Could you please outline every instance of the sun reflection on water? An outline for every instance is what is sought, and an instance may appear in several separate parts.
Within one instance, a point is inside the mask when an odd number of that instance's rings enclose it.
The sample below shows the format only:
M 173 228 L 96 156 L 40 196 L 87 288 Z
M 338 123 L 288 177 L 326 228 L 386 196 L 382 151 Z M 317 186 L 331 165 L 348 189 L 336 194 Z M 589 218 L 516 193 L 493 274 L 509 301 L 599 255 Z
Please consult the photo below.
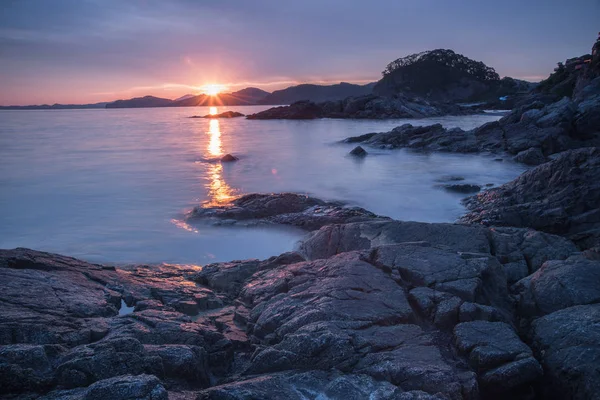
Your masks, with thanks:
M 222 156 L 222 148 L 220 127 L 219 123 L 220 123 L 218 119 L 211 119 L 209 122 L 209 131 L 208 133 L 210 137 L 209 139 L 208 150 L 211 156 Z
M 218 162 L 208 166 L 208 182 L 205 187 L 208 189 L 208 199 L 203 203 L 203 207 L 210 207 L 228 205 L 236 197 L 235 190 L 228 185 L 223 177 L 223 166 Z M 221 136 L 220 122 L 217 118 L 209 121 L 209 128 L 208 132 L 209 138 L 207 149 L 211 156 L 216 157 L 223 155 Z M 211 107 L 210 113 L 214 115 L 217 111 L 217 107 Z

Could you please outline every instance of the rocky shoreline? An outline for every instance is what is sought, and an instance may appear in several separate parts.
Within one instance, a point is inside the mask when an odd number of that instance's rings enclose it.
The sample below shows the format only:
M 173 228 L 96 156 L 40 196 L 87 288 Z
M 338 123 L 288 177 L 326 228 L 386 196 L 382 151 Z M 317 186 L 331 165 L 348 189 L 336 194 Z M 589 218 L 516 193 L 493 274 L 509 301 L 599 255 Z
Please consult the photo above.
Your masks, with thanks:
M 198 266 L 143 265 L 116 267 L 91 264 L 68 257 L 25 249 L 0 250 L 0 397 L 10 399 L 194 399 L 233 400 L 266 398 L 311 399 L 590 399 L 600 392 L 600 265 L 597 241 L 570 241 L 582 232 L 595 233 L 599 230 L 589 215 L 597 215 L 600 192 L 591 176 L 598 176 L 599 149 L 580 149 L 561 154 L 557 159 L 527 172 L 514 181 L 466 200 L 473 210 L 463 218 L 468 224 L 425 223 L 396 221 L 358 209 L 297 194 L 246 195 L 229 207 L 193 211 L 189 219 L 242 224 L 288 224 L 310 231 L 297 250 L 264 260 L 247 260 Z M 535 226 L 565 237 L 530 229 L 530 221 L 545 221 L 535 211 L 555 207 L 528 197 L 539 190 L 532 182 L 548 186 L 538 196 L 573 206 L 564 208 L 570 219 L 560 226 Z M 521 227 L 498 227 L 514 224 L 515 207 L 532 219 L 520 218 Z M 574 176 L 579 177 L 573 188 L 566 190 Z M 585 209 L 582 202 L 597 208 Z
M 600 77 L 593 80 L 571 98 L 565 97 L 557 101 L 552 102 L 546 99 L 546 103 L 540 100 L 540 96 L 533 96 L 522 105 L 497 121 L 488 123 L 467 132 L 458 128 L 449 129 L 443 128 L 440 124 L 418 127 L 407 124 L 398 127 L 389 132 L 371 133 L 345 139 L 344 143 L 358 143 L 386 149 L 406 148 L 417 151 L 438 151 L 464 153 L 484 152 L 507 153 L 513 156 L 516 161 L 531 165 L 538 165 L 547 161 L 550 156 L 563 151 L 585 147 L 596 147 L 600 145 Z
M 351 97 L 341 100 L 317 103 L 309 101 L 300 101 L 287 106 L 275 107 L 255 114 L 247 115 L 247 119 L 307 119 L 330 118 L 377 119 L 412 118 L 419 118 L 446 115 L 462 115 L 470 112 L 461 108 L 457 105 L 430 101 L 418 98 L 411 98 L 401 95 L 387 97 L 371 95 L 356 97 Z

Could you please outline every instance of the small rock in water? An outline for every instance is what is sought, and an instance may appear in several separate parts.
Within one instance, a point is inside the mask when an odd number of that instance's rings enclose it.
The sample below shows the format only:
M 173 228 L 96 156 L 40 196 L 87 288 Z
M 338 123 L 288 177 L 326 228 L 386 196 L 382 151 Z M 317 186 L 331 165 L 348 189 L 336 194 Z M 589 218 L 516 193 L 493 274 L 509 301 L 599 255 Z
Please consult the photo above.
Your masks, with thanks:
M 449 184 L 445 185 L 442 185 L 443 188 L 448 191 L 459 193 L 475 193 L 479 192 L 482 188 L 478 185 L 470 184 Z
M 357 146 L 349 153 L 350 155 L 358 157 L 364 157 L 368 154 L 361 146 Z
M 240 160 L 236 157 L 230 154 L 226 154 L 226 155 L 222 157 L 220 161 L 223 162 L 232 162 Z
M 461 176 L 458 176 L 446 175 L 441 177 L 435 180 L 438 182 L 450 182 L 461 181 L 465 180 L 465 178 Z
M 244 114 L 237 112 L 231 111 L 227 111 L 219 114 L 208 114 L 203 116 L 202 118 L 214 119 L 217 118 L 233 118 L 242 117 L 245 115 Z

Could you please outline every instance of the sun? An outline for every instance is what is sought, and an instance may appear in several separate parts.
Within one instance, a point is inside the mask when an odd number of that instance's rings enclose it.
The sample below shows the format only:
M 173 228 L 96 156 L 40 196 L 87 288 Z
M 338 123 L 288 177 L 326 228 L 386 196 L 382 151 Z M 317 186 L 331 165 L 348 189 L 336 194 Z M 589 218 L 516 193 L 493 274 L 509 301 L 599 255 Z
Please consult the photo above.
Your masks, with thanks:
M 226 88 L 224 85 L 220 84 L 206 84 L 201 87 L 201 90 L 206 94 L 211 96 L 215 96 L 224 91 Z

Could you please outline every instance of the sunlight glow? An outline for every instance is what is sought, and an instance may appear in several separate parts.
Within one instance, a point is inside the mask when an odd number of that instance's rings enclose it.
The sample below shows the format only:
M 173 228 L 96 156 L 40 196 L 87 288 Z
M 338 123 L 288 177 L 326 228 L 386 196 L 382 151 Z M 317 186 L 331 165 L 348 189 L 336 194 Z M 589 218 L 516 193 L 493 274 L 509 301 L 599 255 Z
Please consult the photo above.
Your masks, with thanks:
M 201 87 L 201 90 L 206 94 L 211 96 L 215 96 L 227 89 L 225 85 L 219 84 L 206 84 Z
M 217 107 L 212 107 L 212 105 L 209 109 L 209 115 L 215 115 L 219 112 L 218 111 Z

